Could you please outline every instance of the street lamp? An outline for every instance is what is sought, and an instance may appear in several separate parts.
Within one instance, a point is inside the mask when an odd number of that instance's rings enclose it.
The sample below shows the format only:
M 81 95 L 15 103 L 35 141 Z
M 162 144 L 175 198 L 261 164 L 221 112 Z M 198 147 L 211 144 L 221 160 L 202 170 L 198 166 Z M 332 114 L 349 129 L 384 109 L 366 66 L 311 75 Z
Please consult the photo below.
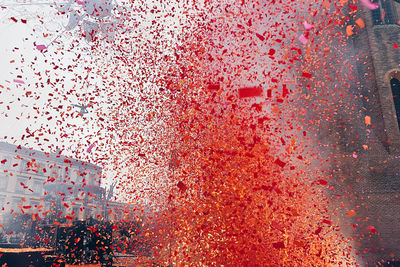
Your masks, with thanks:
M 110 187 L 107 195 L 104 196 L 103 207 L 104 213 L 104 217 L 107 222 L 108 219 L 108 212 L 107 207 L 110 202 L 110 200 L 113 196 L 113 191 L 115 187 L 117 182 L 115 181 Z

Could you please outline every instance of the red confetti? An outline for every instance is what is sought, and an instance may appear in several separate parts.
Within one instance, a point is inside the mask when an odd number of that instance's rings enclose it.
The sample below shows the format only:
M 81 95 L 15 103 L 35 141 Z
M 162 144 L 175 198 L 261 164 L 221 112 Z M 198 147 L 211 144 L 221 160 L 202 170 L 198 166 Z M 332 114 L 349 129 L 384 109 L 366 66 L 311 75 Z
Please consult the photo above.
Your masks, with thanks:
M 244 87 L 239 89 L 239 96 L 240 98 L 253 97 L 257 97 L 262 96 L 263 91 L 261 87 L 259 86 L 255 87 Z

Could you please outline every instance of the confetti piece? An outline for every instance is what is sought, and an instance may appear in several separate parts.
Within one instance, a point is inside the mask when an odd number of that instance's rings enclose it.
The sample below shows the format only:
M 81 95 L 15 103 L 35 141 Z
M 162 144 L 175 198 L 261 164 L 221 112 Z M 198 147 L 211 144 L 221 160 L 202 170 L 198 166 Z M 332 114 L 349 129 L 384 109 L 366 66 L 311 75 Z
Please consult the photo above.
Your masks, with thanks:
M 262 88 L 263 87 L 257 86 L 253 87 L 247 87 L 239 88 L 239 97 L 242 98 L 251 97 L 255 97 L 262 96 L 263 91 Z
M 379 8 L 379 5 L 375 3 L 373 3 L 369 0 L 360 0 L 360 3 L 366 7 L 371 10 L 375 10 L 375 9 Z
M 16 83 L 21 84 L 25 84 L 25 82 L 21 80 L 17 79 L 12 80 Z
M 375 227 L 370 225 L 370 226 L 365 227 L 373 234 L 377 233 L 376 232 L 376 231 Z
M 327 185 L 328 183 L 326 180 L 320 179 L 319 178 L 318 183 L 321 185 Z
M 330 7 L 330 3 L 326 1 L 324 1 L 323 0 L 322 5 L 324 8 L 329 8 Z
M 328 225 L 332 225 L 332 221 L 325 219 L 321 222 L 327 224 Z
M 94 143 L 90 145 L 87 149 L 87 153 L 91 153 L 92 150 L 94 146 Z
M 264 41 L 265 39 L 263 36 L 257 33 L 256 32 L 256 36 L 261 40 L 259 41 Z
M 287 164 L 279 159 L 276 159 L 275 161 L 275 165 L 276 164 L 282 168 L 284 168 L 286 165 Z
M 212 91 L 218 91 L 220 89 L 220 85 L 218 84 L 210 84 L 209 86 L 208 84 L 208 89 Z
M 181 181 L 179 181 L 177 185 L 177 186 L 182 193 L 184 193 L 187 189 L 186 185 Z
M 300 42 L 304 45 L 306 45 L 308 43 L 308 39 L 303 35 L 305 34 L 301 34 L 298 38 Z
M 371 117 L 370 116 L 366 116 L 365 115 L 364 122 L 367 126 L 370 125 L 371 125 Z
M 354 5 L 350 5 L 349 3 L 349 8 L 354 11 L 355 11 L 359 8 L 358 7 Z
M 352 217 L 355 216 L 356 216 L 356 214 L 354 210 L 349 210 L 347 214 L 347 215 Z
M 44 45 L 36 45 L 36 49 L 40 51 L 42 51 L 48 48 Z
M 350 36 L 354 34 L 353 30 L 353 26 L 349 25 L 346 27 L 346 32 L 347 36 Z
M 284 249 L 285 247 L 285 246 L 284 242 L 276 242 L 272 244 L 274 248 L 279 249 Z
M 365 26 L 365 24 L 362 18 L 359 18 L 355 21 L 356 23 L 360 28 L 364 28 Z
M 303 22 L 304 27 L 306 30 L 310 30 L 314 28 L 315 27 L 311 24 L 310 24 L 306 21 Z

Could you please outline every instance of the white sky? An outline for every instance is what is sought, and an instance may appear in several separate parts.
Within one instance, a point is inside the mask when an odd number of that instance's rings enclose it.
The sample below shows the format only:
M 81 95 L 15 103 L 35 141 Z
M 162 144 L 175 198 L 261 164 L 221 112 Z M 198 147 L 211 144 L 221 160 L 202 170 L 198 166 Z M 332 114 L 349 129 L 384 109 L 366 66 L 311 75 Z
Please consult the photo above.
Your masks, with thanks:
M 7 7 L 0 9 L 0 58 L 0 84 L 6 88 L 0 88 L 0 114 L 0 140 L 7 136 L 6 142 L 13 137 L 18 140 L 25 132 L 26 127 L 33 130 L 38 128 L 42 124 L 49 124 L 50 128 L 55 120 L 46 121 L 46 118 L 32 119 L 35 112 L 33 107 L 45 109 L 45 104 L 50 96 L 48 94 L 53 92 L 54 88 L 46 83 L 42 89 L 29 81 L 38 81 L 38 76 L 34 72 L 44 72 L 50 70 L 54 73 L 65 77 L 64 86 L 64 92 L 73 89 L 79 93 L 91 92 L 92 88 L 86 84 L 71 81 L 77 75 L 85 73 L 83 69 L 75 68 L 73 74 L 66 71 L 55 72 L 52 63 L 66 66 L 73 63 L 72 59 L 79 53 L 90 60 L 90 54 L 83 51 L 89 46 L 85 40 L 81 41 L 78 46 L 73 49 L 62 49 L 66 47 L 71 48 L 72 40 L 77 38 L 76 30 L 63 34 L 57 39 L 62 44 L 54 44 L 48 48 L 48 53 L 43 53 L 37 50 L 34 45 L 47 45 L 63 30 L 68 23 L 68 16 L 56 15 L 55 7 L 48 5 L 49 0 L 5 0 L 0 3 L 0 7 Z M 142 39 L 151 38 L 149 31 L 146 27 L 151 26 L 151 14 L 138 12 L 138 20 L 145 21 L 137 29 Z M 178 32 L 182 26 L 178 16 L 163 21 L 164 27 L 168 27 Z M 79 103 L 74 94 L 68 96 L 67 100 L 60 100 L 60 104 L 68 106 L 72 103 Z M 97 75 L 93 74 L 92 86 L 98 86 L 102 83 Z M 30 91 L 41 98 L 23 97 L 26 91 Z M 14 79 L 22 80 L 26 83 L 22 85 L 14 82 Z M 64 54 L 53 55 L 55 50 L 61 50 Z M 85 123 L 77 119 L 72 122 L 79 125 Z M 166 12 L 173 7 L 162 6 Z M 31 70 L 30 63 L 34 62 L 35 69 Z M 27 24 L 22 23 L 20 19 L 27 19 Z M 64 3 L 68 1 L 55 0 L 59 3 Z M 95 99 L 100 103 L 106 99 Z M 14 22 L 11 17 L 15 18 L 19 22 Z M 32 141 L 31 146 L 37 149 Z M 42 150 L 49 150 L 42 146 Z M 75 10 L 80 8 L 75 5 Z M 31 119 L 25 119 L 30 115 Z M 142 15 L 148 16 L 145 19 Z M 99 129 L 92 129 L 94 132 Z M 107 54 L 112 56 L 112 52 Z M 89 119 L 92 114 L 88 114 Z
M 43 88 L 35 85 L 38 80 L 37 72 L 52 71 L 53 76 L 58 75 L 65 78 L 64 87 L 61 91 L 75 90 L 79 93 L 90 92 L 94 86 L 101 86 L 101 79 L 93 73 L 92 85 L 88 87 L 85 83 L 72 81 L 77 75 L 85 73 L 82 66 L 75 68 L 74 72 L 58 71 L 53 71 L 54 63 L 65 66 L 72 64 L 78 52 L 90 60 L 90 54 L 83 52 L 88 46 L 85 40 L 81 41 L 78 48 L 70 49 L 73 39 L 80 35 L 73 32 L 68 32 L 62 35 L 57 39 L 61 43 L 50 46 L 47 52 L 43 53 L 37 50 L 34 45 L 46 45 L 68 24 L 68 16 L 57 15 L 54 7 L 45 4 L 37 5 L 35 4 L 47 2 L 46 0 L 30 0 L 26 5 L 16 0 L 8 0 L 0 2 L 0 7 L 4 6 L 8 8 L 0 8 L 0 85 L 5 88 L 0 88 L 0 140 L 50 152 L 54 152 L 54 145 L 64 141 L 62 148 L 75 150 L 77 143 L 86 142 L 91 143 L 98 140 L 97 131 L 105 129 L 99 129 L 95 123 L 97 119 L 95 114 L 89 113 L 84 121 L 80 116 L 69 121 L 78 126 L 70 130 L 63 130 L 69 134 L 77 134 L 61 140 L 53 133 L 43 137 L 50 140 L 38 145 L 33 138 L 21 141 L 21 136 L 26 133 L 26 127 L 32 132 L 40 128 L 56 129 L 57 111 L 47 106 L 48 98 L 53 106 L 57 103 L 68 107 L 72 102 L 81 104 L 74 94 L 68 95 L 66 99 L 53 99 L 49 94 L 54 92 L 54 87 L 45 83 Z M 166 21 L 166 26 L 179 32 L 182 24 L 177 17 Z M 143 29 L 137 28 L 141 38 L 148 38 L 150 32 L 145 28 L 151 25 L 152 18 L 148 17 L 149 23 L 142 23 Z M 98 104 L 97 108 L 106 108 L 104 103 L 107 91 L 96 100 Z M 35 108 L 51 113 L 45 117 L 33 118 L 36 114 Z M 116 172 L 108 172 L 108 180 L 112 180 Z M 62 152 L 68 156 L 73 156 L 70 150 Z M 26 91 L 32 92 L 32 97 L 25 97 Z M 14 82 L 14 79 L 24 81 L 22 85 Z M 93 135 L 89 141 L 84 138 L 89 135 Z M 27 24 L 23 23 L 20 19 L 27 19 Z M 65 54 L 53 54 L 58 50 Z M 54 116 L 52 120 L 47 120 L 48 116 Z M 75 130 L 81 126 L 82 132 Z M 15 18 L 19 22 L 14 22 L 11 17 Z M 35 69 L 30 68 L 32 61 Z M 172 7 L 162 7 L 168 9 Z M 89 121 L 89 125 L 84 124 Z
M 40 88 L 30 83 L 31 79 L 37 81 L 34 72 L 45 71 L 51 68 L 50 62 L 58 61 L 63 65 L 68 65 L 76 55 L 65 51 L 63 56 L 52 58 L 36 49 L 34 45 L 49 44 L 58 31 L 61 31 L 68 21 L 68 16 L 56 16 L 54 8 L 48 5 L 20 5 L 15 1 L 8 1 L 8 3 L 2 2 L 0 6 L 7 6 L 7 9 L 0 9 L 0 84 L 5 88 L 0 88 L 0 139 L 10 143 L 15 142 L 36 149 L 51 152 L 55 150 L 53 146 L 51 150 L 47 147 L 57 143 L 52 134 L 45 137 L 50 140 L 48 144 L 38 146 L 33 139 L 25 139 L 26 142 L 20 142 L 21 135 L 26 134 L 25 129 L 29 128 L 31 132 L 37 129 L 42 125 L 49 124 L 48 128 L 55 127 L 55 119 L 50 121 L 44 117 L 40 117 L 36 120 L 32 118 L 37 113 L 33 108 L 47 109 L 46 103 L 54 89 L 49 85 Z M 83 131 L 81 135 L 87 135 L 99 129 L 91 127 L 86 127 L 83 119 L 79 117 L 70 122 L 82 127 Z M 73 73 L 61 73 L 66 79 L 65 87 L 70 89 L 77 84 L 71 81 L 80 70 L 76 68 Z M 59 103 L 66 106 L 72 103 L 79 103 L 74 95 L 69 95 L 67 100 L 60 99 Z M 70 36 L 64 34 L 58 40 L 68 46 Z M 39 99 L 23 97 L 27 90 L 40 97 Z M 50 54 L 62 45 L 53 45 L 48 48 Z M 76 142 L 71 142 L 72 147 L 64 143 L 66 149 L 74 149 Z M 26 84 L 20 85 L 15 83 L 14 79 L 22 80 Z M 37 69 L 32 70 L 29 66 L 33 60 Z M 19 19 L 27 19 L 27 24 L 22 23 Z M 18 18 L 18 22 L 14 22 L 10 17 Z M 39 21 L 38 15 L 43 18 L 43 24 Z M 90 120 L 93 114 L 89 114 L 85 116 Z M 71 156 L 69 152 L 65 150 L 65 154 Z M 43 34 L 50 34 L 45 38 Z M 43 2 L 39 0 L 35 3 Z M 90 88 L 84 90 L 90 91 Z
M 44 37 L 43 33 L 55 34 L 57 31 L 62 29 L 62 24 L 67 22 L 67 18 L 63 22 L 61 16 L 55 17 L 55 13 L 54 9 L 47 5 L 19 5 L 13 1 L 8 1 L 9 5 L 4 2 L 0 3 L 8 8 L 0 10 L 0 54 L 1 58 L 0 69 L 0 82 L 5 88 L 1 89 L 0 99 L 3 103 L 0 107 L 0 138 L 9 137 L 5 140 L 9 142 L 11 137 L 18 139 L 24 134 L 26 128 L 33 130 L 39 126 L 44 118 L 40 118 L 37 121 L 32 119 L 34 112 L 33 107 L 43 108 L 48 98 L 48 94 L 52 92 L 52 87 L 48 85 L 40 89 L 29 81 L 36 81 L 35 72 L 48 70 L 53 59 L 47 57 L 35 48 L 34 43 L 39 44 L 47 44 L 52 40 L 48 37 Z M 32 98 L 23 97 L 26 91 L 31 91 L 41 98 Z M 14 79 L 22 80 L 26 84 L 20 85 L 14 82 Z M 58 58 L 66 63 L 69 60 L 67 56 Z M 36 69 L 32 70 L 29 65 L 34 61 L 36 65 Z M 27 24 L 22 23 L 19 19 L 27 19 Z M 43 17 L 43 23 L 42 25 L 37 16 Z M 14 22 L 11 17 L 17 18 L 18 22 Z M 50 61 L 47 64 L 43 61 L 47 59 Z M 48 49 L 57 49 L 54 46 Z M 18 51 L 13 49 L 18 47 Z M 9 105 L 10 110 L 6 109 Z M 27 119 L 30 114 L 31 118 Z M 21 74 L 21 78 L 17 77 Z

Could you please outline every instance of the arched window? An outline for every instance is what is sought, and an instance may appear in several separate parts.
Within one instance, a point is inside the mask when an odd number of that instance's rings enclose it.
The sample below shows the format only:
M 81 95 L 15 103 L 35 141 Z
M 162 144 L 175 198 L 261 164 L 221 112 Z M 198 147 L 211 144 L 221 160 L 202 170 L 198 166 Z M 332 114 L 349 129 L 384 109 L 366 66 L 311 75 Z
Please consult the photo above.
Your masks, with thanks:
M 394 24 L 396 23 L 395 14 L 393 13 L 393 9 L 392 4 L 393 0 L 375 0 L 371 2 L 378 4 L 379 8 L 372 10 L 371 9 L 372 15 L 372 21 L 374 25 L 387 24 Z
M 393 97 L 394 104 L 396 112 L 397 120 L 399 128 L 400 128 L 400 82 L 398 79 L 394 78 L 393 77 L 390 81 L 391 88 Z

